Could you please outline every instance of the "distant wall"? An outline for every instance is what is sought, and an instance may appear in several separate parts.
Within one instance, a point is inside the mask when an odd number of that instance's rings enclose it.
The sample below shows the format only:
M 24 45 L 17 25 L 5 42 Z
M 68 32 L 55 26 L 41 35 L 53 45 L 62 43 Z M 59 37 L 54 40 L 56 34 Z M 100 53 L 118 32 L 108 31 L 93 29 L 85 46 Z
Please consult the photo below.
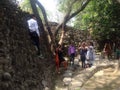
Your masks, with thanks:
M 63 42 L 66 44 L 69 44 L 71 42 L 69 41 L 74 41 L 75 43 L 75 45 L 77 45 L 82 42 L 84 41 L 88 41 L 91 40 L 90 34 L 88 30 L 79 30 L 69 26 L 66 26 L 65 31 L 66 31 L 65 34 L 65 38 Z M 59 23 L 53 22 L 49 22 L 49 26 L 51 27 L 51 30 L 53 33 L 54 34 L 56 28 L 58 24 Z M 59 38 L 61 34 L 60 35 L 61 31 L 58 36 Z M 60 30 L 59 29 L 59 31 L 60 31 Z
M 66 31 L 65 34 L 64 38 L 63 43 L 65 47 L 64 48 L 65 52 L 64 52 L 66 56 L 68 54 L 67 51 L 68 53 L 67 49 L 68 51 L 68 46 L 69 46 L 71 41 L 74 42 L 74 43 L 76 47 L 77 50 L 79 45 L 79 44 L 83 42 L 83 41 L 88 42 L 89 41 L 93 41 L 91 37 L 90 38 L 90 34 L 88 30 L 79 30 L 69 26 L 66 26 L 65 31 Z M 49 22 L 49 26 L 51 27 L 51 30 L 53 33 L 54 34 L 56 28 L 58 24 L 59 23 L 53 22 Z M 60 39 L 61 32 L 60 33 L 59 31 L 58 36 Z

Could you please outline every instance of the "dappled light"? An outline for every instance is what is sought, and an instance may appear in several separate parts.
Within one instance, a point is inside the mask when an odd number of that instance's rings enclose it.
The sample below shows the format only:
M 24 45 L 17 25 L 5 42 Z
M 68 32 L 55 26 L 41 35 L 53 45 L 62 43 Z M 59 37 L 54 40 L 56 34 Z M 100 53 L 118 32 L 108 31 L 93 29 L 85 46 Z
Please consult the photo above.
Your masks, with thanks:
M 120 0 L 1 0 L 0 3 L 0 90 L 119 90 L 120 88 L 120 26 Z

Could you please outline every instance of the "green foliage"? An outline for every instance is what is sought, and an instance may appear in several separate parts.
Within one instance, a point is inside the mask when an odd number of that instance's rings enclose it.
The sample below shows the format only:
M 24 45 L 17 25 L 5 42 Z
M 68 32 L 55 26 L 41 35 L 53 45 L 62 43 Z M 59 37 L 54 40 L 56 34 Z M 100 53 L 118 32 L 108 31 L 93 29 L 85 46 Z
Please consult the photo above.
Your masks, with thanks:
M 74 23 L 74 27 L 78 29 L 86 30 L 89 26 L 90 22 L 93 20 L 93 16 L 97 14 L 96 13 L 92 11 L 96 8 L 92 7 L 95 5 L 95 2 L 90 2 L 84 10 L 79 14 L 75 17 L 73 18 L 75 19 Z M 79 0 L 79 4 L 78 2 L 74 4 L 76 7 L 73 7 L 74 12 L 81 4 L 82 6 L 83 0 Z
M 23 0 L 20 5 L 21 9 L 24 11 L 32 13 L 32 9 L 30 4 L 30 0 Z
M 72 11 L 70 12 L 72 12 L 76 11 L 80 6 L 81 8 L 82 3 L 83 5 L 84 0 L 57 0 L 58 4 L 58 10 L 63 13 L 66 13 L 70 8 L 71 5 L 72 7 Z
M 74 19 L 76 19 L 75 23 L 75 27 L 77 28 L 84 29 L 90 29 L 92 30 L 92 34 L 93 38 L 97 40 L 98 42 L 102 42 L 108 40 L 111 42 L 115 42 L 115 43 L 119 41 L 120 39 L 120 34 L 119 30 L 120 26 L 120 4 L 115 1 L 111 0 L 92 0 L 80 15 L 79 15 Z
M 92 30 L 92 33 L 91 34 L 95 40 L 96 39 L 98 42 L 102 43 L 100 42 L 105 42 L 109 40 L 110 42 L 114 42 L 115 43 L 120 42 L 120 30 L 119 32 L 120 24 L 120 3 L 119 3 L 115 0 L 92 0 L 87 6 L 80 14 L 75 17 L 74 18 L 74 27 L 79 29 L 84 30 L 88 29 Z M 64 12 L 66 12 L 67 8 L 65 8 L 67 4 L 66 3 L 70 1 L 68 0 L 59 0 L 61 1 L 61 5 L 60 10 Z M 78 7 L 82 4 L 82 0 L 78 0 L 72 7 L 73 12 L 74 11 L 77 10 Z
M 20 4 L 20 8 L 24 11 L 31 13 L 33 13 L 32 6 L 31 8 L 30 0 L 22 0 L 24 1 Z M 43 20 L 43 16 L 40 8 L 37 6 L 37 9 L 42 20 Z M 43 21 L 43 23 L 44 23 L 44 22 Z
M 84 2 L 85 4 L 85 0 L 58 0 L 58 5 L 59 11 L 63 13 L 63 14 L 67 14 L 65 13 L 68 12 L 71 6 L 71 12 L 70 13 L 76 12 L 79 8 L 80 10 L 80 6 L 81 8 Z M 82 30 L 86 29 L 85 23 L 86 24 L 87 23 L 89 19 L 85 19 L 89 17 L 89 14 L 86 14 L 86 10 L 84 13 L 84 11 L 82 12 L 78 15 L 77 15 L 73 18 L 73 22 L 72 20 L 67 23 L 71 23 L 72 21 L 72 26 L 74 23 L 74 27 L 78 29 L 82 28 Z M 83 13 L 85 14 L 81 16 L 81 13 Z
M 93 31 L 93 35 L 95 39 L 103 41 L 104 40 L 110 40 L 112 42 L 116 42 L 118 41 L 118 37 L 119 39 L 120 37 L 119 33 L 120 34 L 119 30 L 120 26 L 120 19 L 119 15 L 120 17 L 120 11 L 119 13 L 120 9 L 120 4 L 114 1 L 113 3 L 112 0 L 105 0 L 101 2 L 99 2 L 99 3 L 96 10 L 94 11 L 98 13 L 97 17 L 93 17 L 97 19 L 94 20 L 95 23 L 92 25 Z M 98 37 L 99 35 L 99 39 Z
M 66 2 L 67 4 L 68 0 L 59 0 L 58 3 L 59 11 L 62 12 L 66 12 L 67 8 L 66 10 L 67 6 L 66 8 Z

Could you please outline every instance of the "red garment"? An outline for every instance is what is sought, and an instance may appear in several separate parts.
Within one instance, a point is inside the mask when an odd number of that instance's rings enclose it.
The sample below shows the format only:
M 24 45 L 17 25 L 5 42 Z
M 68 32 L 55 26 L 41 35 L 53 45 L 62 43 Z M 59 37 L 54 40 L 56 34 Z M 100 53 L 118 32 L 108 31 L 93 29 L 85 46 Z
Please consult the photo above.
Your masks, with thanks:
M 67 62 L 66 61 L 62 61 L 60 64 L 60 58 L 58 52 L 59 54 L 59 48 L 57 48 L 55 52 L 55 58 L 56 68 L 57 72 L 59 72 L 59 68 L 61 63 L 63 64 L 65 69 L 67 69 Z
M 56 50 L 55 58 L 56 68 L 58 72 L 59 70 L 59 60 L 58 51 L 58 47 Z

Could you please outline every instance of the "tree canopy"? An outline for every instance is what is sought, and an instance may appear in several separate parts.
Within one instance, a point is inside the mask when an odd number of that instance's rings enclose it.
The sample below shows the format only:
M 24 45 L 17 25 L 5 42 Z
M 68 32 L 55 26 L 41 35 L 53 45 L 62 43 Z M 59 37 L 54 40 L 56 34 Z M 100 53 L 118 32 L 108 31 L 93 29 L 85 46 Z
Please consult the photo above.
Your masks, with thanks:
M 97 0 L 91 0 L 91 1 L 82 12 L 75 17 L 74 18 L 74 27 L 77 28 L 81 29 L 82 30 L 88 30 L 90 31 L 92 36 L 94 37 L 92 38 L 96 40 L 100 43 L 98 44 L 102 43 L 104 44 L 106 42 L 116 43 L 116 44 L 118 43 L 120 39 L 120 35 L 118 34 L 120 34 L 119 30 L 120 26 L 120 2 L 119 4 L 117 0 L 101 0 L 103 1 Z M 68 1 L 64 1 L 64 3 L 61 2 L 60 10 L 63 10 L 61 11 L 66 12 L 66 7 L 67 6 L 63 7 L 67 2 Z M 76 8 L 80 6 L 76 2 L 73 8 L 75 8 L 72 10 L 76 10 Z M 65 10 L 63 9 L 64 7 L 65 9 Z M 60 0 L 62 1 L 64 0 Z
M 64 27 L 73 17 L 73 21 L 72 22 L 74 26 L 74 28 L 76 28 L 80 30 L 90 30 L 92 37 L 93 35 L 93 39 L 94 39 L 101 43 L 109 40 L 111 42 L 117 43 L 120 39 L 120 34 L 119 30 L 120 26 L 120 16 L 119 18 L 120 12 L 119 14 L 120 8 L 120 2 L 119 4 L 117 0 L 101 0 L 103 1 L 97 0 L 70 0 L 72 1 L 66 0 L 57 0 L 58 2 L 59 11 L 63 13 L 64 15 L 63 21 L 60 23 L 56 29 L 56 31 L 55 35 L 57 35 L 59 29 L 62 28 L 63 28 L 64 31 Z M 30 5 L 22 5 L 27 7 Z M 23 1 L 27 1 L 29 0 L 25 0 Z M 44 13 L 43 17 L 45 15 Z M 63 34 L 62 36 L 64 36 Z

